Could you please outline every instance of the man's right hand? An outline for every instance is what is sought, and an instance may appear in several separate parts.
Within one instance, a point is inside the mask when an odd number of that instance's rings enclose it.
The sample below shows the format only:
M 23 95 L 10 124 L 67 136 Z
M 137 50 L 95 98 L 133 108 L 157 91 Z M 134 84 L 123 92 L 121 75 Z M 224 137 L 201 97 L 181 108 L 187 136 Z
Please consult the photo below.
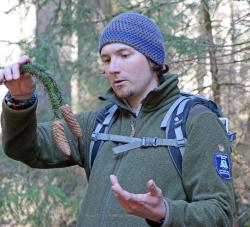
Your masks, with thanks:
M 13 98 L 17 100 L 24 100 L 32 98 L 32 95 L 36 88 L 35 79 L 30 73 L 26 73 L 20 74 L 20 66 L 31 62 L 28 56 L 24 55 L 22 55 L 17 62 L 2 69 L 0 69 L 0 83 L 4 83 L 2 82 L 5 81 L 5 84 L 9 91 L 12 97 Z

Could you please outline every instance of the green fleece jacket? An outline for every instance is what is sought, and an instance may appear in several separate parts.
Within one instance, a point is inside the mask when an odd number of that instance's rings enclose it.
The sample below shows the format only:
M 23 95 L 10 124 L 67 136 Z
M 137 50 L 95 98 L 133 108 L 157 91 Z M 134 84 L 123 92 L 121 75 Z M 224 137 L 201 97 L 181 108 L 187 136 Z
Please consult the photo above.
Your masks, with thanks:
M 91 136 L 95 123 L 97 112 L 87 112 L 78 114 L 77 118 L 81 125 L 84 136 L 80 140 L 75 139 L 69 129 L 65 126 L 72 153 L 70 157 L 65 156 L 55 145 L 52 138 L 50 123 L 36 123 L 36 104 L 24 110 L 13 110 L 7 107 L 3 101 L 3 109 L 1 118 L 3 147 L 5 152 L 9 157 L 22 162 L 33 168 L 52 168 L 78 165 L 84 168 L 89 176 L 88 189 L 79 213 L 78 226 L 95 227 L 134 227 L 147 226 L 145 219 L 125 213 L 116 200 L 111 190 L 110 175 L 115 174 L 118 178 L 121 185 L 125 190 L 135 193 L 147 193 L 146 182 L 152 178 L 161 189 L 165 198 L 167 207 L 167 216 L 163 226 L 182 226 L 199 227 L 232 226 L 233 198 L 232 180 L 225 179 L 219 175 L 216 169 L 216 155 L 219 151 L 219 146 L 224 148 L 222 152 L 230 157 L 231 149 L 227 136 L 218 119 L 212 112 L 206 111 L 189 117 L 187 123 L 187 133 L 188 139 L 182 165 L 183 175 L 181 180 L 165 147 L 138 148 L 115 156 L 111 149 L 117 146 L 117 143 L 110 141 L 105 142 L 98 153 L 90 173 L 88 163 L 88 154 Z M 178 80 L 175 76 L 168 76 L 160 86 L 149 93 L 142 103 L 141 110 L 137 116 L 123 103 L 115 96 L 111 88 L 104 98 L 119 106 L 118 118 L 110 129 L 110 133 L 127 136 L 131 134 L 131 124 L 135 125 L 135 137 L 155 137 L 164 138 L 165 132 L 160 128 L 160 124 L 172 101 L 179 97 Z

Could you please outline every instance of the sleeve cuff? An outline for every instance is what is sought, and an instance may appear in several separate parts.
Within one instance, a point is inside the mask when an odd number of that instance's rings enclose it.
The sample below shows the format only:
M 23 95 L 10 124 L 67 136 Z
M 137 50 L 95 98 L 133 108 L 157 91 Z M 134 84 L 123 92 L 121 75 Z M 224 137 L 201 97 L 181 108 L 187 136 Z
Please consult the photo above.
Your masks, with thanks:
M 172 221 L 173 218 L 171 217 L 173 217 L 172 212 L 172 203 L 170 199 L 166 198 L 164 198 L 164 203 L 166 207 L 166 214 L 165 219 L 162 225 L 162 227 L 166 227 L 170 225 Z
M 171 201 L 168 199 L 164 198 L 164 202 L 166 209 L 166 215 L 164 219 L 163 219 L 159 222 L 155 222 L 151 220 L 147 219 L 146 220 L 147 224 L 152 227 L 165 227 L 169 226 L 170 222 L 171 224 L 172 218 L 172 213 L 170 208 L 171 206 Z

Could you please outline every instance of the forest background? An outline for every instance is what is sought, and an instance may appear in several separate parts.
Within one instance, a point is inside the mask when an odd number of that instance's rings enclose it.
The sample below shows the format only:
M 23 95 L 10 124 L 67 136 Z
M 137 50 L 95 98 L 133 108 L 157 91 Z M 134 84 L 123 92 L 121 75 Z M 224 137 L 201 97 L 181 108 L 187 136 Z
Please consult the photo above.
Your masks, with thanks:
M 26 53 L 35 61 L 50 70 L 63 94 L 64 99 L 72 106 L 75 112 L 97 108 L 104 104 L 98 102 L 98 95 L 108 88 L 108 84 L 103 74 L 97 51 L 99 34 L 106 23 L 114 16 L 125 11 L 136 11 L 153 18 L 162 30 L 167 51 L 167 62 L 170 67 L 170 72 L 178 75 L 182 89 L 203 95 L 214 100 L 220 105 L 225 116 L 229 117 L 231 130 L 237 132 L 237 140 L 233 144 L 233 153 L 232 158 L 235 195 L 236 201 L 235 226 L 250 226 L 250 104 L 250 0 L 105 0 L 1 0 L 0 5 L 0 66 L 4 66 L 16 61 L 21 53 Z M 47 170 L 31 169 L 6 157 L 0 146 L 0 226 L 75 226 L 76 217 L 87 186 L 84 170 L 77 166 L 61 169 Z M 42 86 L 38 86 L 39 97 L 38 118 L 40 122 L 52 120 L 52 111 Z M 1 100 L 6 92 L 6 87 L 0 86 Z

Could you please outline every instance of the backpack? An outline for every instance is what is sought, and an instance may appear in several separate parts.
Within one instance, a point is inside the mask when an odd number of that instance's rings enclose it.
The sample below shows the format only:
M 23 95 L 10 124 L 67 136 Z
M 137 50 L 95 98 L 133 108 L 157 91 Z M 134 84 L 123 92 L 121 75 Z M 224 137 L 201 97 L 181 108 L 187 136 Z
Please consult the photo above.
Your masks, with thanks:
M 186 128 L 186 122 L 191 109 L 198 104 L 203 106 L 213 112 L 220 120 L 227 133 L 230 142 L 236 140 L 236 133 L 228 131 L 229 122 L 227 118 L 223 117 L 216 103 L 202 96 L 185 92 L 181 92 L 181 96 L 175 100 L 173 102 L 170 108 L 165 115 L 159 127 L 165 130 L 166 138 L 148 137 L 139 138 L 135 137 L 109 134 L 109 130 L 116 119 L 116 113 L 118 106 L 114 104 L 110 104 L 102 109 L 97 116 L 94 129 L 92 133 L 89 151 L 89 167 L 91 171 L 96 156 L 102 144 L 106 141 L 110 141 L 122 143 L 123 144 L 113 148 L 113 153 L 117 154 L 131 150 L 140 147 L 146 148 L 147 147 L 151 147 L 164 146 L 169 147 L 168 151 L 175 167 L 181 178 L 182 174 L 182 158 L 184 154 L 187 141 Z

